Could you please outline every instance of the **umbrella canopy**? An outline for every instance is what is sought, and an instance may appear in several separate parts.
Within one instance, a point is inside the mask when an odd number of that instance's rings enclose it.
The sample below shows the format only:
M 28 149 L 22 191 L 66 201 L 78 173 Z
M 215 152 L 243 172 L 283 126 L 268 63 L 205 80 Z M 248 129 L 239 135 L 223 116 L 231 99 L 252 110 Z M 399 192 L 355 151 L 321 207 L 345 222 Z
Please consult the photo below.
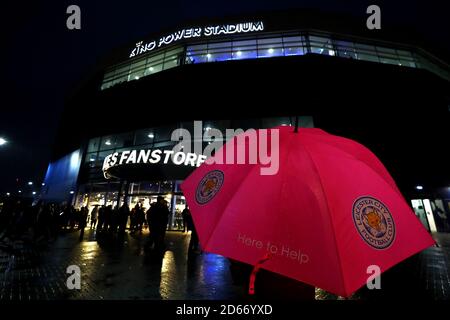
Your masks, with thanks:
M 268 136 L 277 132 L 279 139 L 279 164 L 277 174 L 261 175 L 261 168 L 267 165 L 262 162 L 239 164 L 218 164 L 204 163 L 191 174 L 181 186 L 191 211 L 201 245 L 205 251 L 216 253 L 239 261 L 254 265 L 269 253 L 270 257 L 261 267 L 342 296 L 349 296 L 367 282 L 369 265 L 378 265 L 382 272 L 410 256 L 434 244 L 432 239 L 406 202 L 386 169 L 371 151 L 357 142 L 329 134 L 319 129 L 300 128 L 296 134 L 292 127 L 283 126 L 272 129 Z M 240 139 L 238 135 L 232 139 L 209 160 L 226 159 L 227 145 L 232 144 L 235 148 L 234 161 L 239 152 L 252 150 L 250 139 Z M 275 145 L 270 145 L 269 152 L 276 155 Z M 257 130 L 259 138 L 267 136 L 262 130 Z

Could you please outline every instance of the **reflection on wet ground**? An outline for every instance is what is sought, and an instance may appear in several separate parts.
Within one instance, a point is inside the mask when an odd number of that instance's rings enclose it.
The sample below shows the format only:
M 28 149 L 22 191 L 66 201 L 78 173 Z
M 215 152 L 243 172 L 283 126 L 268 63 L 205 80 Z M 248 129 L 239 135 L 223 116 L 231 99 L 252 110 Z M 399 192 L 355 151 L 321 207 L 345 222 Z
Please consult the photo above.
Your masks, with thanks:
M 126 234 L 123 239 L 110 236 L 97 237 L 95 231 L 86 229 L 82 242 L 78 241 L 79 231 L 63 234 L 46 248 L 36 249 L 17 242 L 11 250 L 0 250 L 0 300 L 71 299 L 246 299 L 244 288 L 233 284 L 228 260 L 221 256 L 207 253 L 197 254 L 188 254 L 187 248 L 190 234 L 178 232 L 168 232 L 166 238 L 166 250 L 160 255 L 144 248 L 149 232 Z M 407 298 L 441 299 L 450 300 L 450 234 L 438 234 L 434 236 L 440 246 L 430 248 L 386 272 L 382 277 L 382 290 L 360 290 L 352 299 L 377 300 Z M 67 275 L 66 270 L 69 265 L 78 265 L 81 271 L 81 290 L 69 290 L 66 285 Z M 338 298 L 316 289 L 316 299 L 336 299 Z
M 190 235 L 186 233 L 168 232 L 166 238 L 166 250 L 161 256 L 143 248 L 148 236 L 148 232 L 125 235 L 122 242 L 115 237 L 105 236 L 96 240 L 96 232 L 86 229 L 83 241 L 78 241 L 78 232 L 69 233 L 61 236 L 45 250 L 30 249 L 17 243 L 14 252 L 0 252 L 0 299 L 13 300 L 56 299 L 237 299 L 243 294 L 243 289 L 233 285 L 228 268 L 228 260 L 220 256 L 206 253 L 188 255 L 187 248 Z M 81 270 L 81 290 L 68 290 L 66 286 L 67 275 L 66 268 L 70 265 L 78 265 Z

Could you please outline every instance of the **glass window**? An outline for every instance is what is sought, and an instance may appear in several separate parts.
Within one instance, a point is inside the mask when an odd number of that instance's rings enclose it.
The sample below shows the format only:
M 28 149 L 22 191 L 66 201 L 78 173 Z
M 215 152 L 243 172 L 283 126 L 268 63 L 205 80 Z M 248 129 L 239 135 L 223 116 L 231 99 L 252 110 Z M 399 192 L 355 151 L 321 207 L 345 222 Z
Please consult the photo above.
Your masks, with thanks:
M 137 80 L 141 77 L 144 76 L 146 60 L 146 58 L 143 58 L 132 63 L 131 66 L 130 73 L 128 79 L 128 81 L 133 80 Z
M 145 71 L 145 75 L 153 74 L 158 72 L 162 71 L 163 67 L 163 64 L 161 63 L 159 64 L 147 65 Z
M 102 81 L 107 82 L 113 80 L 115 72 L 115 69 L 113 69 L 111 70 L 106 72 L 104 76 L 104 80 Z
M 285 56 L 296 55 L 301 55 L 305 54 L 304 47 L 304 37 L 300 36 L 294 36 L 290 37 L 285 37 L 283 38 L 284 48 L 284 52 Z
M 396 51 L 397 50 L 389 48 L 381 47 L 377 46 L 376 48 L 377 52 L 381 55 L 383 55 L 391 57 L 395 57 L 397 56 Z
M 128 151 L 132 150 L 132 147 L 126 147 L 124 148 L 118 148 L 113 151 L 115 152 L 122 153 L 124 151 Z M 111 152 L 112 154 L 112 151 Z
M 182 53 L 183 49 L 182 47 L 177 47 L 179 48 L 172 49 L 165 52 L 165 58 L 171 58 L 169 59 L 176 58 Z
M 397 55 L 402 59 L 405 59 L 414 60 L 414 59 L 410 51 L 402 50 L 395 50 L 397 51 Z
M 248 59 L 257 58 L 256 41 L 257 40 L 246 40 L 242 41 L 234 41 L 233 44 L 232 59 L 238 60 L 243 59 Z
M 170 69 L 175 67 L 179 65 L 179 60 L 177 59 L 172 59 L 170 60 L 165 60 L 163 67 L 164 70 Z
M 100 150 L 109 150 L 109 149 L 125 147 L 133 145 L 133 134 L 131 133 L 124 133 L 126 134 L 115 135 L 111 135 L 103 137 L 101 141 Z
M 337 40 L 336 42 L 335 40 L 335 48 L 337 49 L 337 53 L 339 57 L 349 58 L 353 59 L 357 59 L 357 54 L 353 43 L 351 42 Z
M 159 193 L 160 191 L 160 182 L 149 182 L 151 181 L 147 182 L 135 183 L 131 184 L 132 187 L 130 191 L 131 194 L 152 193 Z
M 160 184 L 160 192 L 171 192 L 173 189 L 173 182 L 171 181 L 162 181 Z
M 208 62 L 212 62 L 227 61 L 232 59 L 232 55 L 231 51 L 226 50 L 222 50 L 214 49 L 208 52 L 207 57 Z
M 148 143 L 150 144 L 143 144 L 142 146 L 142 144 L 137 147 L 140 149 L 152 149 L 153 147 L 153 143 Z
M 134 136 L 133 133 L 129 132 L 130 133 L 119 134 L 121 135 L 116 135 L 114 138 L 113 145 L 115 148 L 128 147 L 133 145 L 133 140 Z
M 299 119 L 298 123 L 299 127 L 308 128 L 314 128 L 313 116 L 300 116 Z M 292 119 L 291 121 L 294 126 L 295 124 L 295 120 L 294 118 L 290 118 Z
M 203 124 L 204 130 L 206 130 L 209 128 L 214 128 L 219 130 L 223 132 L 221 133 L 225 133 L 225 130 L 231 128 L 231 121 L 229 120 L 211 120 L 209 121 L 205 121 Z
M 194 122 L 192 121 L 188 121 L 184 122 L 181 122 L 180 124 L 180 128 L 183 128 L 187 130 L 193 135 L 194 131 Z
M 101 141 L 100 150 L 106 150 L 113 149 L 114 147 L 114 137 L 112 136 L 104 136 L 106 137 L 102 137 Z
M 117 205 L 117 192 L 115 191 L 111 191 L 113 192 L 108 192 L 106 195 L 106 205 L 111 205 L 114 209 Z M 112 186 L 109 187 L 112 189 Z
M 260 119 L 243 119 L 241 120 L 236 120 L 232 121 L 233 128 L 237 129 L 241 129 L 246 130 L 251 128 L 256 129 L 262 128 L 261 127 L 262 123 Z
M 211 42 L 209 43 L 208 44 L 208 50 L 216 50 L 227 51 L 231 51 L 232 45 L 232 43 L 230 42 Z
M 136 132 L 135 141 L 135 145 L 137 145 L 148 144 L 153 143 L 155 137 L 155 133 L 153 129 L 145 129 L 137 131 Z
M 186 62 L 187 64 L 194 63 L 199 63 L 208 62 L 207 53 L 207 46 L 206 44 L 202 44 L 200 45 L 196 45 L 188 46 L 186 52 Z
M 219 43 L 209 43 L 208 46 L 208 52 L 207 56 L 208 62 L 225 61 L 230 60 L 232 57 L 231 50 L 232 52 L 232 47 L 231 42 L 221 42 Z
M 100 143 L 100 137 L 95 138 L 91 139 L 90 140 L 88 145 L 87 152 L 89 152 L 98 151 Z
M 202 63 L 208 62 L 207 52 L 200 54 L 202 53 L 195 53 L 187 52 L 185 60 L 185 64 L 189 64 Z
M 182 48 L 176 48 L 178 49 L 171 50 L 166 52 L 165 55 L 164 64 L 163 68 L 164 70 L 172 68 L 177 66 L 180 64 L 182 53 Z
M 214 131 L 209 131 L 212 129 L 216 129 L 221 131 L 222 137 L 220 138 L 225 139 L 226 137 L 226 129 L 231 129 L 231 121 L 229 120 L 209 120 L 203 122 L 203 129 L 202 133 L 205 141 L 209 141 L 213 140 L 213 136 L 215 141 L 219 141 L 220 137 L 216 136 L 214 136 Z
M 116 69 L 115 75 L 115 79 L 113 83 L 114 84 L 121 83 L 125 81 L 128 81 L 128 77 L 130 66 L 130 64 L 126 64 L 126 65 L 120 67 Z
M 378 47 L 376 48 L 378 53 L 379 59 L 381 63 L 394 64 L 398 65 L 400 63 L 397 57 L 396 51 L 397 50 L 388 48 L 382 47 Z
M 381 63 L 390 64 L 399 65 L 400 63 L 400 61 L 398 59 L 394 58 L 389 58 L 382 56 L 380 56 L 379 59 Z
M 147 187 L 146 187 L 149 192 L 158 193 L 160 192 L 160 182 L 158 181 L 154 182 L 150 182 Z
M 198 138 L 195 136 L 194 127 L 194 122 L 192 121 L 187 121 L 185 122 L 181 122 L 181 123 L 180 127 L 189 131 L 191 140 L 191 150 L 192 152 L 194 146 L 192 143 L 193 143 L 195 138 Z M 202 129 L 201 127 L 199 132 L 200 140 L 202 139 L 203 133 Z
M 323 37 L 313 36 L 309 36 L 310 45 L 312 54 L 313 53 L 327 55 L 334 56 L 335 54 L 331 40 L 331 39 Z
M 99 161 L 103 162 L 103 161 L 105 158 L 107 156 L 112 153 L 113 153 L 112 150 L 108 150 L 110 151 L 103 151 L 98 153 L 97 161 Z
M 257 40 L 258 46 L 258 57 L 268 57 L 283 56 L 284 54 L 282 38 L 269 38 L 267 39 L 259 39 Z
M 95 152 L 91 153 L 87 153 L 85 159 L 85 163 L 94 163 L 97 159 L 97 153 Z
M 200 52 L 206 52 L 207 50 L 207 44 L 195 44 L 197 45 L 192 45 L 188 46 L 188 51 L 191 51 L 195 53 Z
M 172 149 L 172 147 L 177 143 L 174 141 L 166 141 L 162 142 L 154 143 L 153 148 L 158 148 L 164 150 L 168 149 Z
M 411 52 L 403 50 L 397 50 L 397 52 L 399 59 L 400 65 L 404 66 L 413 67 L 417 67 L 414 59 L 411 53 Z
M 287 126 L 295 123 L 295 119 L 293 117 L 292 119 L 289 117 L 277 117 L 275 118 L 263 118 L 262 121 L 262 127 L 265 128 L 272 128 L 278 126 L 283 126 L 281 125 Z
M 177 128 L 174 126 L 172 127 L 156 127 L 154 130 L 154 138 L 153 138 L 155 142 L 166 141 L 171 140 L 171 135 L 173 130 Z
M 163 62 L 164 57 L 164 53 L 158 53 L 160 54 L 153 55 L 147 58 L 147 65 L 159 64 Z
M 379 60 L 375 50 L 375 47 L 371 45 L 359 44 L 355 43 L 355 48 L 357 55 L 357 59 L 362 60 L 368 61 L 379 62 Z

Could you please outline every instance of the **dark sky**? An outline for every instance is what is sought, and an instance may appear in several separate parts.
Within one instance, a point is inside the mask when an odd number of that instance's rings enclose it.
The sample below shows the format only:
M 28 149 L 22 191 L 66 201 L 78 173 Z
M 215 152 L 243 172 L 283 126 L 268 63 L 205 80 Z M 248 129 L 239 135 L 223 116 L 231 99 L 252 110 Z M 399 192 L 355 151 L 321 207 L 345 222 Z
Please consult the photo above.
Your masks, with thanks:
M 105 55 L 113 48 L 132 41 L 160 29 L 179 26 L 182 21 L 205 17 L 218 17 L 277 10 L 312 8 L 333 12 L 348 13 L 366 19 L 365 9 L 370 4 L 379 4 L 382 9 L 382 26 L 394 26 L 409 29 L 420 34 L 429 41 L 450 52 L 450 13 L 446 7 L 446 1 L 413 1 L 403 0 L 377 1 L 355 0 L 328 1 L 320 0 L 201 0 L 189 1 L 145 0 L 109 1 L 105 0 L 37 1 L 15 1 L 1 2 L 2 17 L 0 23 L 2 39 L 1 53 L 1 93 L 0 136 L 4 136 L 10 143 L 0 148 L 0 192 L 17 192 L 16 177 L 21 184 L 31 180 L 37 183 L 42 182 L 50 154 L 65 95 L 83 75 L 87 74 L 99 58 Z M 70 32 L 66 27 L 66 7 L 72 4 L 80 5 L 82 15 L 82 30 Z

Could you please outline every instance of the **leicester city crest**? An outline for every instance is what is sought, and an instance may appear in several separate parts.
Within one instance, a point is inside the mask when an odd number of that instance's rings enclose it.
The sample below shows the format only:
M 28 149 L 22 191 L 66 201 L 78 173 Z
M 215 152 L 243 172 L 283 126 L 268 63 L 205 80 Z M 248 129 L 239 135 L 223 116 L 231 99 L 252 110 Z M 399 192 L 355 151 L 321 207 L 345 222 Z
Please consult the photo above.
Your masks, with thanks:
M 196 201 L 200 204 L 204 204 L 210 201 L 219 191 L 223 184 L 224 179 L 224 175 L 222 171 L 218 170 L 214 170 L 209 172 L 202 178 L 197 187 L 196 192 Z
M 393 243 L 395 236 L 395 224 L 393 218 L 386 205 L 381 202 L 381 201 L 369 196 L 364 196 L 355 200 L 352 211 L 354 224 L 358 232 L 362 238 L 367 244 L 376 249 L 386 249 Z

